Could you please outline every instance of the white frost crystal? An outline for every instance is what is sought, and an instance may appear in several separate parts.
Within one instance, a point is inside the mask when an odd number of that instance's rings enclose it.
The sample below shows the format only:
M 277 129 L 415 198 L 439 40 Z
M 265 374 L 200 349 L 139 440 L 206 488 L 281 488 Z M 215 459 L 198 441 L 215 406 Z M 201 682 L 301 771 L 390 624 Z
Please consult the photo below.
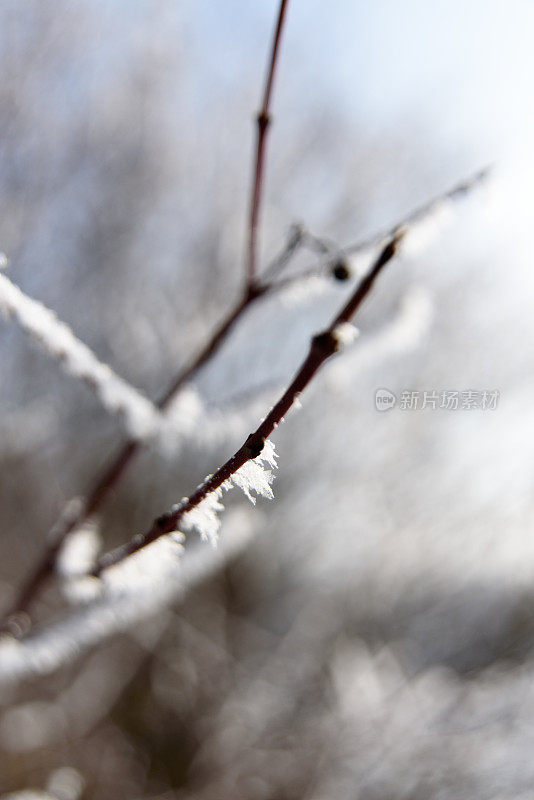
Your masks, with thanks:
M 106 410 L 123 418 L 126 427 L 131 437 L 137 439 L 144 439 L 154 435 L 160 429 L 162 417 L 158 409 L 144 396 L 119 376 L 105 363 L 101 362 L 91 350 L 75 336 L 69 326 L 59 320 L 55 314 L 41 303 L 32 299 L 26 295 L 4 275 L 0 273 L 0 308 L 7 314 L 15 317 L 23 329 L 45 348 L 52 357 L 59 361 L 68 373 L 82 381 L 92 388 Z
M 214 545 L 216 544 L 220 527 L 220 521 L 218 515 L 220 511 L 224 510 L 224 505 L 220 502 L 222 495 L 222 488 L 220 487 L 207 495 L 197 506 L 183 516 L 180 523 L 180 527 L 186 531 L 196 529 L 202 540 L 207 541 Z
M 269 499 L 273 499 L 273 493 L 271 487 L 273 480 L 273 476 L 272 472 L 263 466 L 264 462 L 274 469 L 277 465 L 276 460 L 277 458 L 272 441 L 266 440 L 262 451 L 259 456 L 245 463 L 230 479 L 233 484 L 241 489 L 252 503 L 255 504 L 256 500 L 252 493 L 253 491 L 257 497 L 260 495 Z
M 353 343 L 359 335 L 359 329 L 350 322 L 343 322 L 336 326 L 333 332 L 339 345 L 346 346 Z
M 273 499 L 273 493 L 271 487 L 273 476 L 271 470 L 264 467 L 264 463 L 275 469 L 277 458 L 273 444 L 270 440 L 266 440 L 261 454 L 255 458 L 248 461 L 218 488 L 208 494 L 196 507 L 184 514 L 180 522 L 180 528 L 187 531 L 196 530 L 202 539 L 208 541 L 213 545 L 217 544 L 219 530 L 221 525 L 218 514 L 225 508 L 221 501 L 223 490 L 229 491 L 233 486 L 239 487 L 254 505 L 256 501 L 256 497 L 260 495 L 269 499 Z M 207 475 L 206 481 L 212 477 Z

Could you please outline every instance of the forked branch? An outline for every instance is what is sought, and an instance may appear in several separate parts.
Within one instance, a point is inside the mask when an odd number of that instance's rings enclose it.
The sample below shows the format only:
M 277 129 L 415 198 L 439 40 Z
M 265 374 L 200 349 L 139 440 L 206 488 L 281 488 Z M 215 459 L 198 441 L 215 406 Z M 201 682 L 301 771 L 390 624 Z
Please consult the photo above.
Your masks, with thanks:
M 164 411 L 171 403 L 187 380 L 191 379 L 198 371 L 216 352 L 237 320 L 254 300 L 266 293 L 270 289 L 265 285 L 260 287 L 256 280 L 257 232 L 263 182 L 266 136 L 270 120 L 270 105 L 282 31 L 289 0 L 281 0 L 267 73 L 262 106 L 257 118 L 258 129 L 255 165 L 253 174 L 248 229 L 248 243 L 246 265 L 246 290 L 242 297 L 215 331 L 199 354 L 179 372 L 156 404 L 158 409 Z M 26 614 L 34 598 L 53 573 L 58 555 L 68 535 L 99 509 L 122 478 L 130 464 L 140 449 L 140 443 L 132 439 L 123 446 L 109 465 L 97 479 L 92 489 L 84 500 L 79 503 L 75 513 L 63 513 L 49 534 L 50 542 L 38 563 L 24 583 L 7 615 L 7 620 L 16 615 Z
M 321 241 L 295 227 L 286 246 L 261 276 L 257 276 L 257 238 L 266 152 L 266 139 L 270 121 L 270 107 L 281 36 L 289 0 L 281 0 L 268 66 L 262 106 L 257 118 L 257 145 L 251 190 L 246 267 L 246 291 L 216 329 L 200 352 L 179 372 L 156 404 L 158 410 L 165 411 L 181 389 L 217 352 L 237 322 L 254 301 L 274 291 L 281 290 L 292 283 L 305 280 L 332 267 L 331 256 L 327 255 L 322 265 L 293 276 L 280 278 L 280 274 L 300 247 L 312 241 Z M 42 587 L 54 573 L 58 556 L 68 535 L 99 510 L 119 483 L 142 446 L 138 440 L 132 439 L 122 446 L 112 461 L 97 478 L 89 494 L 75 504 L 68 504 L 49 534 L 49 545 L 18 593 L 7 618 L 25 614 Z M 411 227 L 431 216 L 446 202 L 453 202 L 476 185 L 486 173 L 480 173 L 423 207 L 402 222 L 403 227 Z M 379 245 L 394 235 L 394 230 L 339 250 L 340 254 L 348 255 Z M 328 254 L 328 249 L 319 247 L 318 252 Z M 349 277 L 349 271 L 343 271 L 343 278 Z
M 65 540 L 69 534 L 99 510 L 125 474 L 141 447 L 139 441 L 129 440 L 119 451 L 114 459 L 97 478 L 92 489 L 84 499 L 74 506 L 68 505 L 49 534 L 49 544 L 39 561 L 17 595 L 7 618 L 26 612 L 41 589 L 54 572 L 57 557 Z M 305 239 L 300 229 L 293 229 L 285 247 L 265 270 L 261 281 L 256 283 L 254 291 L 241 298 L 212 334 L 200 352 L 176 376 L 156 405 L 163 411 L 167 408 L 187 381 L 192 379 L 197 373 L 218 351 L 231 331 L 254 301 L 275 291 L 281 291 L 287 286 L 325 272 L 331 265 L 329 256 L 321 265 L 289 277 L 279 277 L 280 272 L 303 244 Z M 412 228 L 431 220 L 445 206 L 453 204 L 479 185 L 486 177 L 488 171 L 483 169 L 408 215 L 390 230 L 340 249 L 339 253 L 349 255 L 368 250 L 391 238 L 397 230 L 403 229 L 409 233 Z
M 359 283 L 351 297 L 332 321 L 327 329 L 312 338 L 307 356 L 287 389 L 263 421 L 238 450 L 211 476 L 202 483 L 191 496 L 182 501 L 177 507 L 157 518 L 146 533 L 135 537 L 130 542 L 100 558 L 92 574 L 98 577 L 106 569 L 124 560 L 161 537 L 177 530 L 184 515 L 194 509 L 209 495 L 218 489 L 247 462 L 260 456 L 266 440 L 282 420 L 325 361 L 338 350 L 343 340 L 342 326 L 350 321 L 371 290 L 378 275 L 394 256 L 404 232 L 400 231 L 393 235 L 382 249 L 368 272 Z

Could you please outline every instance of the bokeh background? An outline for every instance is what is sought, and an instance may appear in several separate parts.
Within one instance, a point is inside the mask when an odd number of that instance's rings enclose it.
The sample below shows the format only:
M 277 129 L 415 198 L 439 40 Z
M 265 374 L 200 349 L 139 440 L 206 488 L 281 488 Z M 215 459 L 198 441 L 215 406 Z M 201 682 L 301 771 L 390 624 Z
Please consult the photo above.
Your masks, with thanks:
M 83 640 L 84 607 L 70 606 L 56 586 L 44 593 L 33 613 L 57 662 L 10 678 L 6 646 L 1 647 L 0 790 L 57 798 L 233 799 L 531 798 L 534 769 L 533 480 L 532 271 L 532 3 L 516 0 L 337 2 L 295 1 L 290 4 L 276 86 L 262 233 L 262 265 L 278 251 L 295 221 L 340 247 L 388 227 L 414 208 L 487 164 L 493 165 L 490 182 L 451 210 L 450 218 L 421 249 L 409 248 L 384 276 L 358 318 L 359 340 L 324 369 L 274 436 L 279 459 L 272 502 L 228 495 L 219 556 L 192 541 L 183 559 L 184 579 L 157 601 L 120 610 L 93 638 L 62 656 L 65 636 L 49 626 L 73 618 Z M 197 350 L 241 290 L 253 129 L 277 3 L 259 2 L 5 0 L 0 7 L 0 248 L 8 258 L 7 276 L 54 310 L 106 362 L 151 398 Z M 146 449 L 97 521 L 104 548 L 130 538 L 223 462 L 267 411 L 302 359 L 310 336 L 326 324 L 351 287 L 327 279 L 266 300 L 251 309 L 189 391 L 201 410 L 177 447 Z M 0 484 L 2 543 L 0 601 L 7 607 L 65 501 L 84 492 L 126 434 L 90 393 L 7 319 L 0 323 Z M 375 411 L 376 388 L 394 391 L 499 390 L 495 411 Z

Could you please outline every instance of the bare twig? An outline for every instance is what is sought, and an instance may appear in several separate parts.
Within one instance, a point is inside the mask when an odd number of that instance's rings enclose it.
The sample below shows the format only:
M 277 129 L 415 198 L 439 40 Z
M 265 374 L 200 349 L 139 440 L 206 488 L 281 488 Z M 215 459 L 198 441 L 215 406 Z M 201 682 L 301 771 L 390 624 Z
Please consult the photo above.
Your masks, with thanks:
M 263 272 L 261 276 L 261 286 L 269 285 L 275 277 L 279 275 L 288 264 L 302 245 L 305 234 L 303 227 L 299 224 L 295 224 L 290 227 L 285 245 L 282 249 L 273 259 Z
M 300 227 L 300 236 L 298 246 L 304 246 L 324 256 L 319 263 L 283 277 L 279 277 L 268 286 L 268 292 L 279 291 L 312 278 L 330 276 L 342 280 L 350 278 L 349 257 L 372 251 L 382 246 L 396 231 L 403 229 L 408 233 L 438 217 L 440 212 L 447 209 L 482 184 L 488 177 L 490 169 L 486 168 L 478 171 L 468 178 L 455 185 L 449 190 L 435 197 L 398 221 L 391 227 L 369 237 L 341 247 Z M 264 273 L 265 277 L 276 277 L 281 270 L 276 268 L 279 263 L 284 267 L 290 259 L 285 257 L 285 253 L 291 250 L 290 257 L 296 252 L 297 246 L 290 236 L 286 246 Z M 263 288 L 264 284 L 261 280 L 259 286 Z M 273 265 L 276 269 L 270 274 Z
M 120 450 L 111 463 L 98 478 L 85 500 L 80 502 L 74 511 L 68 507 L 49 534 L 49 544 L 40 560 L 18 593 L 6 619 L 26 613 L 38 593 L 54 572 L 56 560 L 64 541 L 71 532 L 98 511 L 123 477 L 128 467 L 142 447 L 140 443 L 130 439 Z M 258 282 L 254 290 L 238 301 L 218 327 L 198 355 L 179 372 L 157 404 L 159 409 L 165 410 L 185 383 L 196 375 L 200 369 L 215 355 L 237 322 L 255 300 L 299 282 L 318 275 L 324 275 L 333 268 L 331 256 L 323 262 L 299 273 L 275 280 Z M 409 231 L 411 227 L 430 219 L 443 207 L 454 202 L 479 185 L 487 176 L 487 170 L 482 170 L 408 215 L 389 230 L 339 249 L 338 253 L 350 255 L 366 251 L 382 243 L 401 229 Z M 301 228 L 296 228 L 294 234 L 289 236 L 287 244 L 263 274 L 274 278 L 287 264 L 302 243 Z
M 255 287 L 257 276 L 257 243 L 258 225 L 263 185 L 263 177 L 267 134 L 270 123 L 270 106 L 280 41 L 289 0 L 281 0 L 268 68 L 262 106 L 257 116 L 257 142 L 253 177 L 250 198 L 246 268 L 246 293 Z
M 420 206 L 390 228 L 363 240 L 358 241 L 343 248 L 343 252 L 347 255 L 354 255 L 378 246 L 391 236 L 401 227 L 410 230 L 415 229 L 420 224 L 430 221 L 451 204 L 464 197 L 484 182 L 489 176 L 491 167 L 487 167 L 478 171 L 466 179 L 455 185 L 448 191 L 437 196 Z
M 299 395 L 308 385 L 325 361 L 338 350 L 341 342 L 340 326 L 349 322 L 372 288 L 377 277 L 384 267 L 394 256 L 404 232 L 396 232 L 388 241 L 379 254 L 369 271 L 359 283 L 356 289 L 346 304 L 336 316 L 326 330 L 312 338 L 309 351 L 300 368 L 285 392 L 256 430 L 251 434 L 240 448 L 210 477 L 201 484 L 190 497 L 181 502 L 177 507 L 157 518 L 146 533 L 135 537 L 130 542 L 100 558 L 92 574 L 98 577 L 106 569 L 122 561 L 161 537 L 177 530 L 183 516 L 195 508 L 210 494 L 218 489 L 248 461 L 259 456 L 264 448 L 265 441 L 286 415 Z
M 61 364 L 64 370 L 70 375 L 86 384 L 93 391 L 104 408 L 110 413 L 122 417 L 131 438 L 137 440 L 145 439 L 157 432 L 163 421 L 158 409 L 136 389 L 113 371 L 109 365 L 102 362 L 88 346 L 78 339 L 69 326 L 60 320 L 55 313 L 40 302 L 33 299 L 27 295 L 5 275 L 0 274 L 0 309 L 5 310 L 9 316 L 13 316 L 34 341 L 40 344 L 51 357 Z
M 252 185 L 249 226 L 249 240 L 247 258 L 247 280 L 245 293 L 214 332 L 200 353 L 185 367 L 180 371 L 156 405 L 162 411 L 168 407 L 179 391 L 217 351 L 236 322 L 253 302 L 269 290 L 267 285 L 260 286 L 256 279 L 257 231 L 263 180 L 266 135 L 270 120 L 270 106 L 280 41 L 288 0 L 281 0 L 276 28 L 268 67 L 262 107 L 257 119 L 258 127 L 257 150 Z M 111 463 L 99 477 L 85 500 L 79 503 L 75 513 L 63 513 L 49 534 L 49 544 L 40 560 L 23 585 L 5 619 L 26 614 L 34 598 L 54 572 L 57 557 L 67 536 L 99 509 L 119 482 L 140 448 L 140 442 L 131 439 L 119 451 Z M 286 254 L 285 263 L 291 257 L 292 251 Z

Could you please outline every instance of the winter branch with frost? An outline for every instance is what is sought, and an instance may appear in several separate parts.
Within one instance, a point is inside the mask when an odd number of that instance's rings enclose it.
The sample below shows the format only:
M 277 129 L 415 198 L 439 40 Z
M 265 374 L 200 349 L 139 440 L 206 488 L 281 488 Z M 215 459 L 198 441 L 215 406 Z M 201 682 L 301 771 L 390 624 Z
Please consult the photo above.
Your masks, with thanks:
M 267 72 L 262 108 L 257 117 L 258 131 L 255 164 L 253 172 L 248 229 L 248 244 L 246 262 L 246 283 L 244 295 L 217 328 L 199 354 L 176 375 L 156 405 L 161 412 L 169 408 L 178 394 L 209 359 L 213 357 L 237 321 L 254 301 L 268 293 L 275 284 L 265 284 L 260 286 L 256 278 L 257 236 L 263 181 L 266 137 L 270 121 L 269 115 L 280 42 L 289 0 L 281 0 Z M 64 511 L 49 534 L 50 543 L 35 567 L 24 583 L 7 615 L 6 622 L 8 629 L 11 617 L 24 615 L 26 623 L 28 619 L 27 612 L 35 597 L 54 572 L 62 546 L 72 532 L 86 521 L 98 510 L 121 479 L 139 451 L 140 442 L 134 435 L 119 451 L 117 455 L 97 478 L 92 488 L 84 500 L 78 504 L 78 511 L 74 514 L 68 514 Z
M 327 329 L 312 338 L 308 354 L 288 388 L 256 430 L 247 439 L 231 458 L 201 484 L 194 493 L 168 512 L 157 518 L 146 533 L 135 537 L 126 545 L 100 558 L 93 572 L 95 576 L 164 536 L 175 532 L 181 526 L 188 530 L 195 527 L 203 538 L 214 540 L 219 524 L 216 515 L 223 507 L 220 501 L 224 489 L 229 489 L 233 483 L 241 487 L 252 501 L 251 490 L 272 498 L 270 487 L 272 473 L 263 474 L 262 461 L 274 467 L 276 463 L 273 444 L 268 438 L 279 424 L 324 363 L 346 343 L 354 338 L 355 329 L 350 325 L 350 321 L 371 290 L 379 274 L 395 255 L 405 232 L 399 231 L 384 246 L 368 272 L 360 282 L 354 292 Z
M 387 242 L 402 232 L 404 244 L 426 239 L 437 232 L 440 223 L 455 203 L 480 185 L 487 175 L 487 171 L 481 171 L 405 217 L 388 231 L 343 248 L 334 248 L 297 225 L 292 228 L 286 244 L 257 281 L 255 290 L 239 301 L 212 335 L 200 353 L 179 373 L 157 405 L 152 407 L 160 412 L 160 419 L 172 418 L 172 424 L 165 429 L 167 438 L 184 424 L 184 410 L 179 400 L 192 392 L 189 382 L 208 361 L 214 357 L 232 329 L 255 301 L 274 292 L 282 292 L 315 279 L 331 276 L 336 280 L 350 280 L 351 272 L 349 257 L 359 256 Z M 58 558 L 68 537 L 94 515 L 121 480 L 140 449 L 141 441 L 131 438 L 119 451 L 117 455 L 97 478 L 91 490 L 87 496 L 67 505 L 49 535 L 50 544 L 17 595 L 7 618 L 20 618 L 20 614 L 26 611 L 43 585 L 56 570 Z M 302 246 L 324 255 L 321 264 L 287 277 L 282 274 Z M 6 306 L 8 297 L 13 308 L 13 296 L 27 311 L 35 301 L 26 298 L 5 276 L 0 276 L 9 290 L 4 292 Z M 236 486 L 241 479 L 240 469 L 245 464 L 257 466 L 253 458 L 247 458 L 236 470 L 232 480 Z M 38 307 L 44 309 L 46 321 L 50 318 L 62 333 L 66 327 L 49 311 L 37 303 Z M 196 395 L 193 404 L 196 409 L 191 422 L 193 429 L 201 411 L 198 407 L 199 399 Z M 85 345 L 79 342 L 75 352 L 84 352 Z M 211 503 L 220 504 L 221 495 L 212 499 Z M 20 622 L 16 621 L 13 630 L 18 631 Z M 97 570 L 106 562 L 104 557 Z M 71 361 L 60 360 L 67 366 Z M 51 342 L 57 341 L 56 333 Z
M 449 206 L 479 183 L 486 174 L 482 172 L 422 207 L 389 230 L 365 241 L 340 248 L 298 226 L 292 226 L 286 245 L 262 273 L 258 274 L 258 237 L 272 94 L 282 32 L 287 13 L 288 0 L 281 0 L 268 63 L 262 105 L 257 117 L 257 137 L 251 184 L 245 264 L 245 291 L 196 356 L 177 373 L 160 399 L 154 404 L 126 383 L 104 364 L 48 309 L 25 295 L 7 278 L 0 276 L 0 302 L 68 371 L 92 387 L 106 409 L 124 418 L 130 438 L 107 465 L 85 497 L 67 505 L 49 534 L 49 545 L 18 593 L 7 617 L 16 619 L 11 630 L 18 630 L 18 623 L 52 575 L 61 571 L 61 558 L 72 534 L 81 529 L 100 509 L 123 477 L 143 445 L 158 433 L 161 440 L 172 436 L 171 416 L 176 428 L 176 414 L 169 413 L 192 379 L 217 353 L 235 326 L 259 299 L 326 276 L 343 282 L 352 278 L 351 259 L 379 248 L 379 253 L 345 305 L 327 329 L 313 338 L 307 355 L 290 385 L 270 412 L 235 454 L 189 496 L 157 519 L 146 533 L 99 559 L 89 572 L 95 577 L 103 575 L 111 567 L 169 537 L 182 541 L 182 534 L 196 529 L 203 539 L 216 542 L 220 525 L 218 514 L 223 509 L 222 494 L 233 486 L 241 488 L 253 503 L 257 495 L 271 498 L 272 469 L 276 464 L 274 449 L 269 437 L 323 364 L 354 334 L 350 320 L 371 289 L 378 274 L 393 257 L 401 241 L 432 225 Z M 319 256 L 320 263 L 295 274 L 284 274 L 287 267 L 303 247 Z
M 107 411 L 123 419 L 128 433 L 133 440 L 142 440 L 154 435 L 161 428 L 162 422 L 161 412 L 149 400 L 114 372 L 109 365 L 100 361 L 90 349 L 76 337 L 70 327 L 58 319 L 54 313 L 41 303 L 29 297 L 5 275 L 0 274 L 0 307 L 6 315 L 15 318 L 23 329 L 55 359 L 62 364 L 66 372 L 89 386 Z
M 253 536 L 253 527 L 248 515 L 238 508 L 230 511 L 224 539 L 219 548 L 192 547 L 185 551 L 182 536 L 162 538 L 114 569 L 110 569 L 102 580 L 90 579 L 78 573 L 76 560 L 72 563 L 65 563 L 65 588 L 75 605 L 65 613 L 21 639 L 6 637 L 0 640 L 0 688 L 29 676 L 50 673 L 119 631 L 125 630 L 141 620 L 149 618 L 176 599 L 184 596 L 192 587 L 218 570 L 229 560 L 245 548 Z

